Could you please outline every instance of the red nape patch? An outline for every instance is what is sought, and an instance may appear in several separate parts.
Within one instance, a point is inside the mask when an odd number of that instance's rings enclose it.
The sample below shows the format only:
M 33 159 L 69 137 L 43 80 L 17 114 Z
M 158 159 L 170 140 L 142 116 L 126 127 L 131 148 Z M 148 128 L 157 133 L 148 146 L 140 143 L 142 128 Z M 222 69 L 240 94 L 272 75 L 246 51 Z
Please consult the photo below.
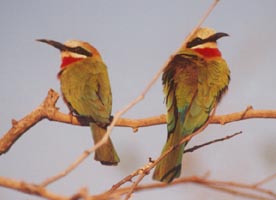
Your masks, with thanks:
M 198 48 L 194 49 L 196 52 L 206 57 L 219 57 L 221 56 L 221 52 L 216 48 Z
M 66 67 L 68 65 L 77 61 L 79 61 L 83 59 L 84 58 L 80 58 L 68 57 L 64 57 L 63 56 L 62 61 L 60 68 L 62 69 Z

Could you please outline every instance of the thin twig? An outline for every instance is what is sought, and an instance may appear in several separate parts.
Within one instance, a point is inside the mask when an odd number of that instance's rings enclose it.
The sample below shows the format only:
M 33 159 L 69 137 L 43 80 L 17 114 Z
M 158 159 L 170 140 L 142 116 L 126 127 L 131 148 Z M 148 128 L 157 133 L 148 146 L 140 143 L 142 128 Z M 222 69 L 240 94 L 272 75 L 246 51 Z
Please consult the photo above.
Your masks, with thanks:
M 107 141 L 108 138 L 113 128 L 120 117 L 130 109 L 144 98 L 148 92 L 158 79 L 159 77 L 162 73 L 166 66 L 170 63 L 174 56 L 175 55 L 176 55 L 179 50 L 177 50 L 165 63 L 160 69 L 149 83 L 141 94 L 121 110 L 116 113 L 114 118 L 110 126 L 109 126 L 105 135 L 102 139 L 102 141 Z M 180 48 L 180 49 L 186 46 L 187 43 L 193 34 L 195 33 L 215 7 L 219 1 L 217 0 L 215 0 L 206 13 L 201 19 L 198 24 L 193 30 L 186 38 Z M 126 197 L 127 200 L 130 197 Z M 135 182 L 134 186 L 136 184 Z
M 272 175 L 267 177 L 264 179 L 252 185 L 255 187 L 257 187 L 266 183 L 276 178 L 276 173 Z
M 134 190 L 147 174 L 149 174 L 150 170 L 152 169 L 163 159 L 170 153 L 179 146 L 184 143 L 189 141 L 193 137 L 201 132 L 207 127 L 210 122 L 211 117 L 214 116 L 216 105 L 215 107 L 212 111 L 210 119 L 209 117 L 208 119 L 203 126 L 202 126 L 197 130 L 193 133 L 184 137 L 183 138 L 178 144 L 171 147 L 166 150 L 168 151 L 163 152 L 156 160 L 150 163 L 149 162 L 148 168 L 146 168 L 143 172 L 133 184 L 130 189 L 125 198 L 126 200 L 130 198 Z
M 129 199 L 134 190 L 146 175 L 149 174 L 150 170 L 152 169 L 163 159 L 176 148 L 180 145 L 190 140 L 191 140 L 191 138 L 203 131 L 208 125 L 209 124 L 209 120 L 207 120 L 207 122 L 200 128 L 192 134 L 190 135 L 185 136 L 178 144 L 167 149 L 167 151 L 163 152 L 157 159 L 148 165 L 148 168 L 145 169 L 142 174 L 138 177 L 137 181 L 135 181 L 127 194 L 125 199 Z
M 20 120 L 13 120 L 12 128 L 6 133 L 3 136 L 0 140 L 0 155 L 7 152 L 10 148 L 17 140 L 20 137 L 29 129 L 40 121 L 44 119 L 48 119 L 52 121 L 60 122 L 75 125 L 88 126 L 91 119 L 83 117 L 79 117 L 66 114 L 60 112 L 55 106 L 59 96 L 58 93 L 51 89 L 50 89 L 47 96 L 41 104 L 37 108 Z M 223 125 L 227 123 L 243 120 L 257 118 L 276 118 L 276 110 L 255 110 L 249 105 L 244 111 L 242 111 L 224 115 L 211 116 L 210 123 L 215 124 L 219 124 Z M 116 126 L 123 127 L 129 127 L 133 129 L 138 130 L 138 128 L 164 124 L 166 123 L 166 115 L 162 114 L 163 115 L 139 119 L 131 119 L 121 118 L 117 120 Z
M 276 200 L 273 198 L 265 197 L 260 195 L 254 194 L 252 191 L 252 193 L 244 191 L 242 191 L 228 187 L 222 187 L 215 185 L 209 184 L 211 185 L 207 184 L 200 184 L 205 187 L 206 187 L 223 192 L 238 196 L 244 197 L 257 200 Z
M 40 186 L 45 187 L 63 177 L 64 177 L 72 171 L 84 160 L 94 151 L 94 147 L 96 146 L 93 146 L 93 147 L 85 151 L 71 164 L 64 170 L 61 172 L 49 178 L 48 178 L 41 183 Z
M 124 178 L 112 186 L 112 188 L 107 192 L 112 192 L 119 188 L 120 187 L 125 183 L 128 182 L 132 182 L 132 178 L 142 173 L 143 173 L 143 172 L 152 162 L 150 158 L 149 164 L 148 162 L 144 167 L 140 168 L 137 170 L 136 170 L 129 175 Z
M 41 105 L 25 117 L 18 121 L 13 123 L 13 127 L 0 139 L 0 154 L 6 152 L 22 134 L 41 120 L 45 118 L 52 120 L 60 121 L 60 115 L 64 120 L 63 121 L 74 124 L 80 124 L 79 119 L 74 116 L 73 117 L 69 115 L 61 113 L 58 110 L 55 106 L 55 104 L 58 99 L 59 95 L 54 91 L 50 90 L 47 96 Z M 276 118 L 276 111 L 272 110 L 254 110 L 251 106 L 244 111 L 242 111 L 230 114 L 210 117 L 210 123 L 223 124 L 235 121 L 252 118 Z M 116 125 L 119 126 L 140 127 L 155 125 L 159 124 L 163 124 L 167 121 L 165 115 L 161 115 L 159 116 L 141 119 L 119 119 Z M 72 169 L 78 165 L 74 164 L 83 160 L 88 156 L 87 152 L 91 152 L 95 149 L 89 149 L 82 154 L 79 159 L 72 164 L 74 167 L 69 169 Z
M 13 125 L 11 129 L 0 139 L 0 154 L 7 152 L 14 142 L 21 136 L 30 128 L 43 119 L 47 118 L 54 121 L 58 121 L 75 124 L 81 125 L 85 125 L 85 118 L 80 122 L 77 117 L 61 113 L 58 110 L 55 106 L 59 96 L 55 91 L 49 90 L 48 94 L 44 101 L 33 111 L 22 119 L 18 121 L 13 120 Z M 255 110 L 250 106 L 244 111 L 238 112 L 230 114 L 218 116 L 211 116 L 209 122 L 210 123 L 224 124 L 235 121 L 252 118 L 276 118 L 276 111 L 272 110 Z M 128 119 L 120 118 L 116 124 L 116 126 L 126 126 L 134 128 L 162 124 L 166 123 L 166 115 L 161 115 L 159 116 L 141 119 Z M 63 172 L 55 176 L 56 178 L 51 180 L 57 180 L 57 177 L 63 177 L 76 167 L 78 166 L 78 163 L 83 161 L 89 154 L 95 150 L 95 146 L 86 151 L 70 166 Z M 42 185 L 49 183 L 51 179 L 47 179 Z M 87 118 L 87 126 L 89 121 Z
M 192 31 L 185 39 L 183 43 L 179 49 L 169 58 L 161 68 L 150 82 L 141 95 L 136 98 L 133 102 L 134 103 L 130 103 L 128 109 L 123 110 L 122 114 L 128 110 L 136 104 L 145 97 L 146 94 L 157 80 L 162 73 L 163 71 L 166 67 L 171 61 L 178 52 L 180 49 L 185 48 L 187 43 L 189 40 L 199 28 L 203 23 L 218 3 L 218 0 L 215 0 L 212 4 L 208 9 L 207 11 L 200 20 L 198 24 Z M 131 189 L 127 195 L 125 199 L 129 199 L 134 188 L 136 187 L 146 174 L 146 173 L 142 174 L 141 174 L 137 181 L 134 183 Z M 113 126 L 108 127 L 110 128 L 107 132 L 112 130 L 112 129 L 115 125 L 116 121 L 114 120 L 113 119 L 114 123 Z M 118 115 L 118 119 L 120 116 L 121 115 Z
M 149 169 L 148 169 L 153 163 L 153 162 L 150 158 L 150 162 L 148 163 L 143 167 L 138 169 L 129 175 L 124 178 L 120 181 L 114 185 L 112 187 L 108 192 L 112 192 L 119 188 L 120 187 L 127 182 L 131 182 L 134 177 L 138 175 L 143 173 L 146 169 L 149 173 Z M 197 145 L 185 150 L 183 153 L 183 154 L 195 151 L 208 145 L 214 144 L 215 143 L 220 142 L 231 139 L 232 138 L 242 133 L 243 132 L 237 132 L 237 133 L 230 135 L 227 136 L 222 138 L 217 139 L 204 143 L 200 145 Z
M 228 181 L 222 181 L 214 180 L 215 185 L 221 187 L 230 187 L 238 189 L 244 189 L 253 190 L 251 191 L 262 193 L 270 196 L 276 198 L 276 193 L 273 192 L 269 190 L 258 187 L 257 187 L 253 184 L 237 183 L 238 182 Z M 271 178 L 270 180 L 272 180 Z
M 7 152 L 14 143 L 20 137 L 28 130 L 37 123 L 43 119 L 49 116 L 53 116 L 56 111 L 58 110 L 55 106 L 56 103 L 59 97 L 59 95 L 54 91 L 50 89 L 46 98 L 45 99 L 37 108 L 27 115 L 22 119 L 20 121 L 12 120 L 12 128 L 6 133 L 4 135 L 0 140 L 0 155 L 3 153 Z
M 164 65 L 160 69 L 149 83 L 141 94 L 131 102 L 116 113 L 112 121 L 112 122 L 108 128 L 106 133 L 98 143 L 88 150 L 83 154 L 73 163 L 65 170 L 62 172 L 48 179 L 41 184 L 45 186 L 53 182 L 66 175 L 75 168 L 92 153 L 105 143 L 110 135 L 112 130 L 116 124 L 116 123 L 120 117 L 135 105 L 142 100 L 157 80 L 163 71 L 163 70 L 173 58 L 173 56 L 171 56 Z M 192 32 L 192 33 L 196 31 L 201 25 L 208 16 L 213 9 L 217 3 L 218 1 L 216 0 L 208 10 L 207 12 L 200 21 L 199 23 Z M 186 39 L 183 44 L 182 46 L 186 46 L 186 44 L 189 39 L 192 35 L 191 33 Z
M 259 118 L 276 118 L 276 110 L 256 110 L 252 108 L 249 111 L 247 107 L 244 111 L 236 112 L 228 114 L 222 115 L 216 115 L 211 117 L 210 124 L 219 124 L 224 125 L 232 122 L 250 119 Z M 143 118 L 137 119 L 119 118 L 115 125 L 118 127 L 128 127 L 134 129 L 139 129 L 139 128 L 152 126 L 166 124 L 166 115 L 164 114 L 160 114 L 162 115 Z M 52 121 L 60 122 L 74 125 L 83 126 L 89 126 L 89 122 L 91 122 L 90 120 L 84 117 L 80 118 L 80 117 L 73 116 L 59 112 L 60 111 L 56 110 L 54 115 L 50 117 L 47 116 L 48 119 Z
M 217 139 L 204 143 L 200 145 L 196 145 L 188 149 L 184 150 L 184 153 L 189 153 L 194 151 L 205 146 L 215 143 L 230 139 L 233 137 L 234 137 L 242 133 L 242 131 L 235 133 L 231 135 L 221 138 Z
M 204 176 L 197 176 L 185 177 L 174 180 L 171 184 L 161 183 L 155 183 L 142 185 L 135 187 L 134 192 L 142 191 L 155 188 L 171 187 L 179 184 L 190 183 L 194 183 L 220 191 L 228 193 L 233 195 L 245 197 L 253 199 L 264 200 L 271 200 L 276 199 L 276 193 L 270 190 L 264 189 L 254 184 L 248 184 L 229 181 L 224 181 L 214 180 L 208 179 L 205 174 Z M 120 199 L 123 195 L 127 194 L 132 186 L 120 188 L 115 190 L 111 192 L 110 191 L 97 195 L 90 196 L 86 188 L 82 188 L 75 194 L 70 197 L 64 196 L 50 192 L 50 191 L 38 185 L 3 177 L 0 177 L 0 186 L 19 191 L 27 194 L 39 196 L 47 199 L 56 200 L 76 200 L 81 198 L 84 199 L 94 200 L 95 199 L 99 200 L 108 199 Z M 271 181 L 275 178 L 274 174 L 258 182 L 259 183 L 263 182 L 263 180 L 267 180 L 265 182 Z
M 185 39 L 183 43 L 179 49 L 178 50 L 178 51 L 184 48 L 186 48 L 186 45 L 189 40 L 202 25 L 204 22 L 208 17 L 213 10 L 219 2 L 219 0 L 214 0 L 212 4 L 210 6 L 206 12 L 201 18 L 197 25 L 195 27 L 189 34 Z
M 275 199 L 276 197 L 276 193 L 272 192 L 273 191 L 263 189 L 258 187 L 256 188 L 254 185 L 250 184 L 241 183 L 228 181 L 222 181 L 207 179 L 207 177 L 205 176 L 192 176 L 190 177 L 185 177 L 177 179 L 175 179 L 172 183 L 168 184 L 164 183 L 154 183 L 141 185 L 134 188 L 134 191 L 141 191 L 156 188 L 170 187 L 181 184 L 186 183 L 193 183 L 201 185 L 205 187 L 209 187 L 209 188 L 235 195 L 249 198 L 254 199 L 265 200 L 263 199 L 270 200 Z M 121 195 L 126 194 L 127 194 L 130 189 L 133 186 L 128 186 L 130 187 L 125 187 L 118 189 L 113 192 L 116 192 Z M 246 189 L 243 192 L 242 189 Z M 265 195 L 266 196 L 261 196 L 261 195 Z M 259 194 L 255 193 L 258 192 Z M 271 178 L 270 181 L 272 180 Z

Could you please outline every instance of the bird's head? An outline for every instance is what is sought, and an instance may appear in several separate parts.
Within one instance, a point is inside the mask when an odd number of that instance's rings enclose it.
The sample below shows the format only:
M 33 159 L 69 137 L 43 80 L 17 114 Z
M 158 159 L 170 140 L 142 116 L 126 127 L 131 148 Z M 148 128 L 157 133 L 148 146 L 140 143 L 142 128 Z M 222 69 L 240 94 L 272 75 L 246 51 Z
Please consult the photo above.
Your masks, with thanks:
M 191 38 L 187 44 L 186 47 L 187 48 L 193 49 L 199 53 L 203 55 L 208 57 L 219 56 L 221 55 L 218 49 L 217 48 L 217 40 L 221 38 L 221 37 L 230 36 L 226 33 L 220 32 L 216 32 L 216 31 L 210 28 L 199 28 Z
M 60 50 L 62 62 L 61 67 L 62 68 L 71 63 L 77 61 L 90 57 L 100 58 L 101 60 L 101 57 L 99 53 L 96 48 L 95 48 L 91 45 L 89 43 L 77 40 L 71 40 L 67 41 L 63 44 L 59 42 L 51 40 L 43 39 L 38 39 L 37 41 L 45 43 L 50 45 Z
M 203 48 L 207 47 L 212 48 L 217 48 L 217 40 L 225 36 L 230 36 L 226 33 L 221 32 L 217 32 L 213 29 L 209 28 L 199 28 L 191 38 L 189 42 L 187 44 L 187 48 Z

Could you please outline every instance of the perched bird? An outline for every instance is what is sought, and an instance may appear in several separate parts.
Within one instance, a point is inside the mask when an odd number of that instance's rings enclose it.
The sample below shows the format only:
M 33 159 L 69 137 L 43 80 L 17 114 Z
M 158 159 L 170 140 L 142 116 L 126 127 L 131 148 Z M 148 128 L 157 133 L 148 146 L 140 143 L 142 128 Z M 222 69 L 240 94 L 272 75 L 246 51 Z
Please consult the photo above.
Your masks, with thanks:
M 215 107 L 219 101 L 222 95 L 227 89 L 230 79 L 230 72 L 226 62 L 221 56 L 221 53 L 217 47 L 217 40 L 222 37 L 229 35 L 225 33 L 216 33 L 213 29 L 207 28 L 200 28 L 191 38 L 186 47 L 181 49 L 171 60 L 164 70 L 162 77 L 163 89 L 167 111 L 167 132 L 168 132 L 166 144 L 163 148 L 162 153 L 166 151 L 170 148 L 178 144 L 182 138 L 194 132 L 204 125 L 208 118 L 210 113 Z M 180 176 L 182 160 L 182 156 L 186 143 L 177 147 L 159 162 L 156 167 L 153 175 L 153 179 L 160 181 L 169 183 L 174 179 Z
M 77 115 L 92 118 L 94 122 L 90 124 L 91 129 L 94 141 L 95 144 L 100 140 L 106 132 L 106 126 L 110 123 L 112 104 L 112 97 L 107 68 L 96 48 L 89 44 L 90 43 L 74 40 L 67 41 L 63 44 L 52 40 L 41 39 L 37 41 L 46 43 L 60 50 L 61 54 L 61 66 L 58 74 L 58 78 L 60 81 L 63 98 L 71 113 L 75 113 Z M 105 165 L 117 165 L 119 161 L 119 158 L 110 138 L 108 138 L 108 141 L 95 151 L 95 159 Z

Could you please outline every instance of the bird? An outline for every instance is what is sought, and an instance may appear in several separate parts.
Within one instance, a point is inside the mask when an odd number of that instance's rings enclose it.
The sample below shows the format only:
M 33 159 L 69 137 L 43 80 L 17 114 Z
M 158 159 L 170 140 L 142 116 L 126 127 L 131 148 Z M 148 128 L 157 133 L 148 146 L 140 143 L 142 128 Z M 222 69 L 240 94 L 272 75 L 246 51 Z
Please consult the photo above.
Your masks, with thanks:
M 106 65 L 97 49 L 87 42 L 76 40 L 69 40 L 63 44 L 54 40 L 42 39 L 38 39 L 37 41 L 45 43 L 54 47 L 61 51 L 61 66 L 57 76 L 60 81 L 62 96 L 69 109 L 71 114 L 75 114 L 77 116 L 87 117 L 92 120 L 89 124 L 92 132 L 92 136 L 95 144 L 101 140 L 107 130 L 107 127 L 111 120 L 112 96 L 109 78 Z M 104 165 L 117 165 L 120 160 L 118 155 L 110 138 L 110 136 L 107 141 L 95 151 L 95 160 L 99 161 Z
M 184 47 L 181 47 L 164 69 L 162 76 L 162 81 L 164 97 L 164 101 L 167 109 L 167 140 L 162 150 L 161 154 L 165 152 L 169 149 L 176 146 L 184 137 L 191 134 L 203 126 L 207 121 L 210 115 L 220 100 L 222 96 L 227 90 L 230 80 L 230 71 L 226 62 L 222 57 L 221 53 L 217 45 L 217 40 L 228 35 L 227 33 L 217 32 L 213 29 L 200 27 L 192 36 Z M 153 175 L 153 179 L 162 182 L 169 183 L 180 176 L 181 172 L 183 151 L 187 141 L 174 149 L 156 165 Z

